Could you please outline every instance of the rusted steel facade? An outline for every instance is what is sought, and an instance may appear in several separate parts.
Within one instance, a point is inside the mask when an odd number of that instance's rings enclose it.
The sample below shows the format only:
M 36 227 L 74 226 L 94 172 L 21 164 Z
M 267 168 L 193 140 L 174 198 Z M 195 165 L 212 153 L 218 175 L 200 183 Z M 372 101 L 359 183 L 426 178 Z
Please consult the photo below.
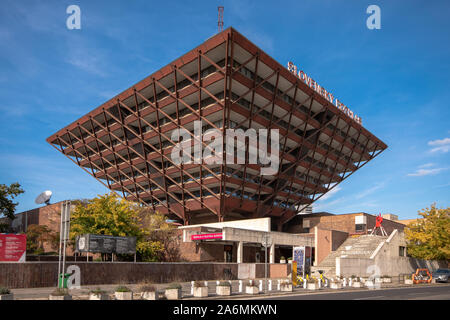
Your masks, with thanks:
M 188 224 L 270 216 L 275 226 L 279 229 L 302 209 L 319 198 L 387 148 L 384 143 L 324 98 L 235 30 L 230 27 L 189 52 L 51 136 L 46 140 L 75 163 L 110 189 L 119 192 L 129 200 L 136 201 Z M 204 126 L 203 130 L 214 128 L 224 133 L 227 128 L 241 129 L 256 128 L 278 129 L 280 136 L 280 164 L 278 173 L 273 176 L 260 175 L 261 166 L 256 164 L 176 164 L 170 156 L 178 141 L 171 140 L 171 133 L 179 127 L 193 133 L 193 122 L 200 119 Z

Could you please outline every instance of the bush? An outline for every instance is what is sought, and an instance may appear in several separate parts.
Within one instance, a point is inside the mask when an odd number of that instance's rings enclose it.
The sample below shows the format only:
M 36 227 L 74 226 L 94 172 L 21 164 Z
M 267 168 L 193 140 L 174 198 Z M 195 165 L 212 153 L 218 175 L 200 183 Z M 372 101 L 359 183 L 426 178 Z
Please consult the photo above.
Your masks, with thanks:
M 255 280 L 250 280 L 247 282 L 247 286 L 257 286 L 257 285 Z
M 231 283 L 230 283 L 227 281 L 220 281 L 218 285 L 219 286 L 226 286 L 231 287 Z
M 9 289 L 5 287 L 0 287 L 0 295 L 4 295 L 9 294 L 11 293 Z
M 194 287 L 206 287 L 205 283 L 203 282 L 205 281 L 195 281 L 194 283 Z
M 116 292 L 129 292 L 131 291 L 128 287 L 124 286 L 120 286 L 116 288 L 115 291 Z
M 180 289 L 183 287 L 178 283 L 172 283 L 167 287 L 165 288 L 167 289 Z
M 106 291 L 100 289 L 100 288 L 96 288 L 98 289 L 92 290 L 91 289 L 90 294 L 97 295 L 107 294 L 106 293 Z
M 54 290 L 51 294 L 53 296 L 62 296 L 69 295 L 68 290 L 66 289 L 60 288 L 58 288 Z
M 281 255 L 280 260 L 285 260 L 285 258 L 286 257 L 282 256 Z
M 145 284 L 140 286 L 139 285 L 138 291 L 141 292 L 156 292 L 156 287 L 150 284 Z

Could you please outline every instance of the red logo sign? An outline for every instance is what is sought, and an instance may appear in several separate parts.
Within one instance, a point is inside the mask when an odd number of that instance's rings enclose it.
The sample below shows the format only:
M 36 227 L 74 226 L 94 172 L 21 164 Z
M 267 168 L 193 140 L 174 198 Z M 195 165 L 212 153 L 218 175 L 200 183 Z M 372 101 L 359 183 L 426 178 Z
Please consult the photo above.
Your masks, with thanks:
M 222 233 L 212 233 L 210 234 L 202 234 L 192 235 L 191 238 L 192 241 L 201 240 L 221 239 L 222 239 Z
M 17 234 L 0 234 L 0 262 L 25 262 L 26 254 L 26 234 L 15 235 Z

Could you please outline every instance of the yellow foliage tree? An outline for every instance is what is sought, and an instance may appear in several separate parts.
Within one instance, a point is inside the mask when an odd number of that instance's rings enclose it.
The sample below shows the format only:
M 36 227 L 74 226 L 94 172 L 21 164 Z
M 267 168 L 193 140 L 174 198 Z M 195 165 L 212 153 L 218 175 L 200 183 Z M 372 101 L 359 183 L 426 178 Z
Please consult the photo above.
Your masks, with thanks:
M 408 253 L 413 257 L 423 259 L 450 260 L 450 207 L 443 209 L 436 208 L 436 204 L 432 204 L 430 208 L 423 209 L 419 214 L 422 218 L 418 219 L 417 222 L 413 223 L 405 228 L 405 234 L 408 241 Z
M 76 235 L 89 234 L 97 234 L 117 236 L 132 236 L 136 237 L 137 241 L 136 247 L 138 256 L 142 261 L 157 261 L 159 257 L 164 250 L 162 243 L 155 241 L 149 241 L 148 237 L 151 230 L 142 227 L 144 218 L 141 213 L 142 209 L 140 205 L 118 197 L 115 193 L 109 193 L 92 199 L 78 202 L 71 216 L 71 239 L 75 239 Z

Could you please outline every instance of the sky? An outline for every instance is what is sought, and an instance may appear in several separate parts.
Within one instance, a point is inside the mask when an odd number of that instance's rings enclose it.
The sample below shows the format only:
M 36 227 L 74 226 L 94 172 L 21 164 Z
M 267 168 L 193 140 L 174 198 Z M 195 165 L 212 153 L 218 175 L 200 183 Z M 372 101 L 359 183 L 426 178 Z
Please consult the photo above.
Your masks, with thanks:
M 401 219 L 416 218 L 418 211 L 435 203 L 440 207 L 448 207 L 450 203 L 450 61 L 450 2 L 405 0 L 387 1 L 340 0 L 266 1 L 222 0 L 158 1 L 140 0 L 128 1 L 2 0 L 0 13 L 0 184 L 19 182 L 26 192 L 18 197 L 17 212 L 35 208 L 34 198 L 43 190 L 53 190 L 53 202 L 68 199 L 91 198 L 109 191 L 44 140 L 52 134 L 203 42 L 217 32 L 217 6 L 224 5 L 224 28 L 233 27 L 284 66 L 291 60 L 363 119 L 363 126 L 387 144 L 389 148 L 313 204 L 315 210 L 335 213 L 366 212 L 371 214 L 386 213 L 398 214 Z M 71 5 L 78 5 L 81 11 L 81 29 L 68 30 L 66 8 Z M 379 5 L 381 15 L 381 29 L 368 30 L 366 22 L 370 15 L 366 11 L 371 4 Z

